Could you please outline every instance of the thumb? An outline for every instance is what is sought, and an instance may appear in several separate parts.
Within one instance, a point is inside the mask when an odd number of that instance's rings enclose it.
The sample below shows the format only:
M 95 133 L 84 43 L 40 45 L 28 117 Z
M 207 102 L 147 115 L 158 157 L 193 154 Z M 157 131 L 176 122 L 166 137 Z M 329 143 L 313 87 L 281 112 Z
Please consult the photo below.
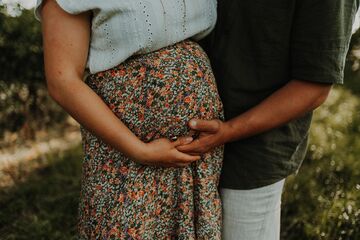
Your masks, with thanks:
M 207 120 L 195 119 L 191 119 L 189 123 L 190 129 L 191 127 L 194 131 L 195 130 L 202 132 L 216 132 L 218 131 L 220 126 L 218 121 L 216 120 Z
M 181 145 L 185 145 L 190 143 L 194 140 L 193 139 L 192 137 L 181 137 L 179 138 L 175 141 L 172 143 L 174 147 L 177 147 Z

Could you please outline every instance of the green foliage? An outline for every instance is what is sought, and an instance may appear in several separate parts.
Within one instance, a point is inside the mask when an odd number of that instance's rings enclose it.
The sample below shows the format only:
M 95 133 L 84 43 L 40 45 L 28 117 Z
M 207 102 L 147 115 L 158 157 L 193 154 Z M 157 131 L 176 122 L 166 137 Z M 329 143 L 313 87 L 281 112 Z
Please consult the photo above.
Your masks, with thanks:
M 8 82 L 24 82 L 30 84 L 37 82 L 43 82 L 43 54 L 42 47 L 41 28 L 39 22 L 35 19 L 32 10 L 24 10 L 22 14 L 18 17 L 10 17 L 0 12 L 0 67 L 0 80 Z
M 24 83 L 16 82 L 10 84 L 0 80 L 0 139 L 3 137 L 6 132 L 16 132 L 25 140 L 34 137 L 36 130 L 57 125 L 62 124 L 66 118 L 66 114 L 48 95 L 46 88 L 43 84 L 31 85 Z M 2 147 L 2 142 L 0 141 L 0 147 Z
M 61 239 L 66 240 L 75 239 L 78 205 L 80 190 L 81 161 L 82 157 L 81 148 L 79 147 L 63 153 L 45 157 L 37 160 L 37 165 L 43 166 L 32 172 L 24 179 L 23 175 L 27 175 L 27 164 L 18 166 L 17 174 L 20 178 L 15 186 L 0 189 L 0 239 L 5 240 L 46 239 L 59 240 Z
M 315 113 L 311 131 L 309 153 L 298 175 L 289 178 L 284 195 L 283 222 L 282 238 L 288 240 L 296 240 L 300 239 L 311 240 L 355 240 L 360 239 L 360 122 L 360 99 L 347 90 L 336 88 L 332 92 L 327 102 L 320 108 Z
M 34 131 L 60 122 L 64 120 L 66 116 L 64 112 L 47 94 L 43 71 L 43 56 L 40 24 L 34 17 L 33 10 L 23 10 L 19 17 L 10 17 L 0 12 L 0 88 L 0 139 L 6 131 L 15 132 L 22 131 L 22 138 L 34 138 Z

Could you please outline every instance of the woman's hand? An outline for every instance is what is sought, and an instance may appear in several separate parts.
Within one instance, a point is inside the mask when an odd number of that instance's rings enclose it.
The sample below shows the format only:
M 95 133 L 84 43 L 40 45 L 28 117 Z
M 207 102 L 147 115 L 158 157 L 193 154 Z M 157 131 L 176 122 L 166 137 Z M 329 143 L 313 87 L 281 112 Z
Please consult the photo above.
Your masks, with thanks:
M 201 159 L 199 155 L 192 156 L 181 152 L 176 149 L 177 147 L 182 146 L 188 144 L 192 142 L 192 137 L 182 137 L 173 142 L 165 138 L 158 139 L 145 144 L 139 152 L 132 158 L 137 162 L 146 165 L 152 165 L 166 167 L 183 167 L 187 166 L 193 162 Z

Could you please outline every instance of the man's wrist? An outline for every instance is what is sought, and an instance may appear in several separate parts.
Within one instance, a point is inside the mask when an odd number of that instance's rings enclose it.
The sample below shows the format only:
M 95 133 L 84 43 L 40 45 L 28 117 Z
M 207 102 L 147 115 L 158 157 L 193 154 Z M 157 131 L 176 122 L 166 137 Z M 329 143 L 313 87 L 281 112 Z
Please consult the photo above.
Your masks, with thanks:
M 236 131 L 234 127 L 232 122 L 231 121 L 227 121 L 223 123 L 224 131 L 224 143 L 235 141 L 237 139 L 236 136 Z
M 254 134 L 252 134 L 253 131 L 254 133 L 256 124 L 253 120 L 252 116 L 249 114 L 244 113 L 240 115 L 225 122 L 225 133 L 227 142 L 230 142 L 239 140 L 250 136 Z

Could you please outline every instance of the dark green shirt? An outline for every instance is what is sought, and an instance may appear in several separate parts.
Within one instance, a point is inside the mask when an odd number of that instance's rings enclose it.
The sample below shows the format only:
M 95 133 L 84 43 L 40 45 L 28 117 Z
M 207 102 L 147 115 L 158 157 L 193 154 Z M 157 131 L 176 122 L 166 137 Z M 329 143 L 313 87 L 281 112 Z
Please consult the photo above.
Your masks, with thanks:
M 277 90 L 293 79 L 325 83 L 343 83 L 343 74 L 345 59 L 349 44 L 353 22 L 360 0 L 218 0 L 218 21 L 215 30 L 203 43 L 205 49 L 209 55 L 217 81 L 220 95 L 224 104 L 225 115 L 226 119 L 230 119 L 253 107 Z M 242 140 L 226 144 L 220 187 L 239 189 L 249 189 L 264 186 L 275 182 L 297 171 L 303 160 L 306 152 L 309 127 L 311 122 L 312 112 L 304 116 L 276 129 Z

